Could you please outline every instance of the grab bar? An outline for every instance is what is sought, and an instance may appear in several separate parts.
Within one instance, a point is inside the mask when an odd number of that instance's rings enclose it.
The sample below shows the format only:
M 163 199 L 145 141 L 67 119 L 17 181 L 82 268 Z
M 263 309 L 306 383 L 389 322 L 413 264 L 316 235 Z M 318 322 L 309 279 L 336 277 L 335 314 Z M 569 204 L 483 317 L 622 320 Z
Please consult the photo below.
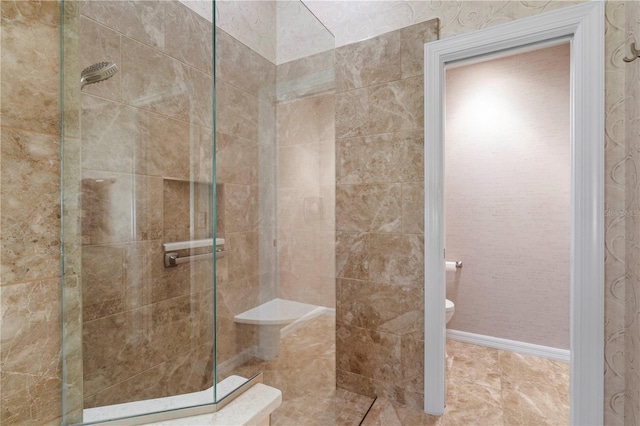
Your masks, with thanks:
M 209 259 L 212 257 L 213 253 L 207 253 L 195 255 L 184 256 L 180 257 L 178 252 L 169 252 L 164 254 L 164 264 L 165 268 L 174 267 L 178 265 L 195 261 Z M 216 260 L 223 258 L 226 256 L 227 251 L 222 248 L 218 248 L 215 253 L 216 255 Z
M 213 246 L 213 238 L 207 238 L 209 239 L 194 240 L 174 242 L 167 243 L 163 243 L 163 251 L 168 252 L 173 252 L 184 249 L 192 249 L 205 247 L 209 247 Z M 225 244 L 224 238 L 216 238 L 215 241 L 216 246 L 220 246 Z

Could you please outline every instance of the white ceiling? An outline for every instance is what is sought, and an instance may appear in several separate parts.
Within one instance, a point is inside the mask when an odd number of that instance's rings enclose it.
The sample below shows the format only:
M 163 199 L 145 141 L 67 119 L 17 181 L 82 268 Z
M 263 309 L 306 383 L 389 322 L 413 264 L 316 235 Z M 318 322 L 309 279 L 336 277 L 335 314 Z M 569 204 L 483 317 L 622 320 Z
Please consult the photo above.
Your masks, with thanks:
M 324 28 L 328 28 L 335 37 L 335 46 L 341 46 L 363 40 L 432 18 L 442 2 L 383 0 L 379 1 L 357 0 L 336 1 L 332 0 L 305 0 L 303 6 L 298 0 L 279 0 L 275 2 L 266 0 L 227 0 L 216 2 L 216 17 L 218 26 L 274 63 L 280 64 L 326 50 L 334 47 L 330 36 Z M 208 0 L 180 0 L 185 4 L 206 18 L 210 20 L 212 15 L 212 2 Z M 307 8 L 321 21 L 316 20 Z

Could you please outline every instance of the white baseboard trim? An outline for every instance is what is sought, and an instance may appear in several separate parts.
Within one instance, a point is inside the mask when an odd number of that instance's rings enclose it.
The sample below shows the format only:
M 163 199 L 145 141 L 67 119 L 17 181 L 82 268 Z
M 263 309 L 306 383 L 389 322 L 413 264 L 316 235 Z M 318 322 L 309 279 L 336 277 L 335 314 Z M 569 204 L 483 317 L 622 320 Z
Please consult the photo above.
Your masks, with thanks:
M 455 330 L 447 329 L 447 338 L 456 341 L 484 346 L 502 350 L 508 351 L 552 359 L 566 362 L 570 362 L 570 351 L 562 349 L 528 343 L 489 336 Z

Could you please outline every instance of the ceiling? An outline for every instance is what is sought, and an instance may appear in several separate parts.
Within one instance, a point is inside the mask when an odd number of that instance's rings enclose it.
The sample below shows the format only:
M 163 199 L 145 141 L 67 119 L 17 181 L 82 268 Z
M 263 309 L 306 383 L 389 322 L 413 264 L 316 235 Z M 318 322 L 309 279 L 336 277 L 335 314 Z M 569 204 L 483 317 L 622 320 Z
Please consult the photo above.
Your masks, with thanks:
M 357 0 L 340 1 L 328 0 L 303 0 L 302 3 L 292 0 L 267 1 L 219 0 L 216 4 L 216 24 L 231 35 L 274 63 L 279 64 L 333 48 L 333 41 L 324 27 L 334 34 L 336 47 L 360 41 L 432 18 L 440 2 L 426 1 L 408 1 L 386 0 L 379 1 Z M 180 0 L 186 5 L 210 20 L 212 15 L 212 2 L 200 0 Z

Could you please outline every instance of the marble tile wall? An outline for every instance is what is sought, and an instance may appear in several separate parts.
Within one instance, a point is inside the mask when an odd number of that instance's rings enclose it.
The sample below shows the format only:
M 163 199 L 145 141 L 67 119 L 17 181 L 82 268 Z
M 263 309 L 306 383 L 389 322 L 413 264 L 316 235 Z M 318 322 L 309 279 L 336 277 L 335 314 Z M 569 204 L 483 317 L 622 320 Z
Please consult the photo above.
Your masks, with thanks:
M 421 365 L 423 332 L 423 277 L 424 229 L 422 221 L 423 137 L 423 80 L 421 68 L 423 43 L 437 39 L 439 21 L 432 20 L 336 49 L 336 205 L 337 341 L 337 387 L 367 395 L 384 396 L 401 403 L 417 407 L 422 405 L 423 382 Z
M 331 308 L 335 306 L 335 89 L 332 81 L 325 78 L 325 74 L 331 75 L 334 65 L 334 55 L 332 51 L 289 62 L 278 66 L 277 142 L 278 186 L 277 198 L 278 218 L 279 297 Z
M 59 119 L 60 109 L 58 99 L 59 69 L 59 7 L 57 2 L 11 2 L 0 2 L 1 69 L 0 74 L 0 242 L 2 247 L 0 254 L 0 423 L 4 425 L 58 424 L 60 420 L 61 369 L 60 360 L 60 202 Z
M 84 1 L 80 3 L 78 70 L 95 62 L 110 61 L 118 63 L 119 71 L 112 79 L 84 87 L 81 99 L 82 153 L 81 158 L 82 210 L 82 297 L 83 399 L 85 408 L 201 390 L 211 386 L 213 377 L 213 278 L 213 262 L 198 261 L 168 269 L 164 268 L 162 243 L 211 237 L 212 126 L 212 25 L 180 2 Z
M 218 235 L 224 237 L 228 256 L 217 262 L 217 318 L 217 365 L 227 362 L 231 367 L 248 356 L 257 344 L 257 330 L 255 326 L 233 323 L 234 316 L 276 297 L 275 277 L 276 251 L 273 242 L 276 236 L 275 205 L 275 105 L 276 65 L 221 29 L 216 28 L 216 89 L 217 95 L 216 172 L 217 183 L 223 194 L 223 206 L 217 210 L 224 218 L 224 231 Z
M 627 8 L 633 7 L 633 3 L 609 1 L 605 5 L 606 12 L 605 33 L 605 211 L 624 211 L 625 205 L 625 162 L 627 147 L 634 141 L 633 135 L 625 135 L 625 72 L 627 65 L 621 60 L 628 50 L 629 41 L 625 32 L 625 17 Z M 625 256 L 626 244 L 617 243 L 631 237 L 634 231 L 626 229 L 624 218 L 608 214 L 605 218 L 605 365 L 604 378 L 605 396 L 604 407 L 606 424 L 624 424 L 625 398 L 625 346 L 625 297 L 626 277 Z M 409 16 L 414 22 L 437 18 L 441 19 L 441 36 L 446 37 L 572 5 L 580 2 L 530 2 L 520 1 L 506 2 L 488 1 L 484 2 L 466 1 L 457 3 L 432 1 L 427 3 L 403 3 L 411 8 L 417 5 L 422 8 L 421 12 L 396 16 L 403 19 Z M 339 232 L 337 239 L 337 269 L 361 276 L 367 272 L 365 234 L 345 235 L 341 237 Z M 337 99 L 337 109 L 338 117 L 349 111 L 348 119 L 336 122 L 337 128 L 348 134 L 361 135 L 368 122 L 361 110 L 369 108 L 368 99 L 355 89 L 351 94 Z M 385 26 L 358 26 L 358 15 L 347 21 L 341 34 L 360 34 L 358 30 L 379 31 Z M 360 387 L 363 391 L 371 390 L 369 383 L 356 375 L 347 375 L 339 371 L 338 383 L 349 383 L 352 388 Z M 345 245 L 352 247 L 347 256 L 344 249 Z M 365 7 L 361 10 L 365 14 L 370 10 Z M 338 354 L 344 349 L 338 344 Z M 386 6 L 394 7 L 397 1 Z M 348 105 L 354 106 L 350 112 Z

